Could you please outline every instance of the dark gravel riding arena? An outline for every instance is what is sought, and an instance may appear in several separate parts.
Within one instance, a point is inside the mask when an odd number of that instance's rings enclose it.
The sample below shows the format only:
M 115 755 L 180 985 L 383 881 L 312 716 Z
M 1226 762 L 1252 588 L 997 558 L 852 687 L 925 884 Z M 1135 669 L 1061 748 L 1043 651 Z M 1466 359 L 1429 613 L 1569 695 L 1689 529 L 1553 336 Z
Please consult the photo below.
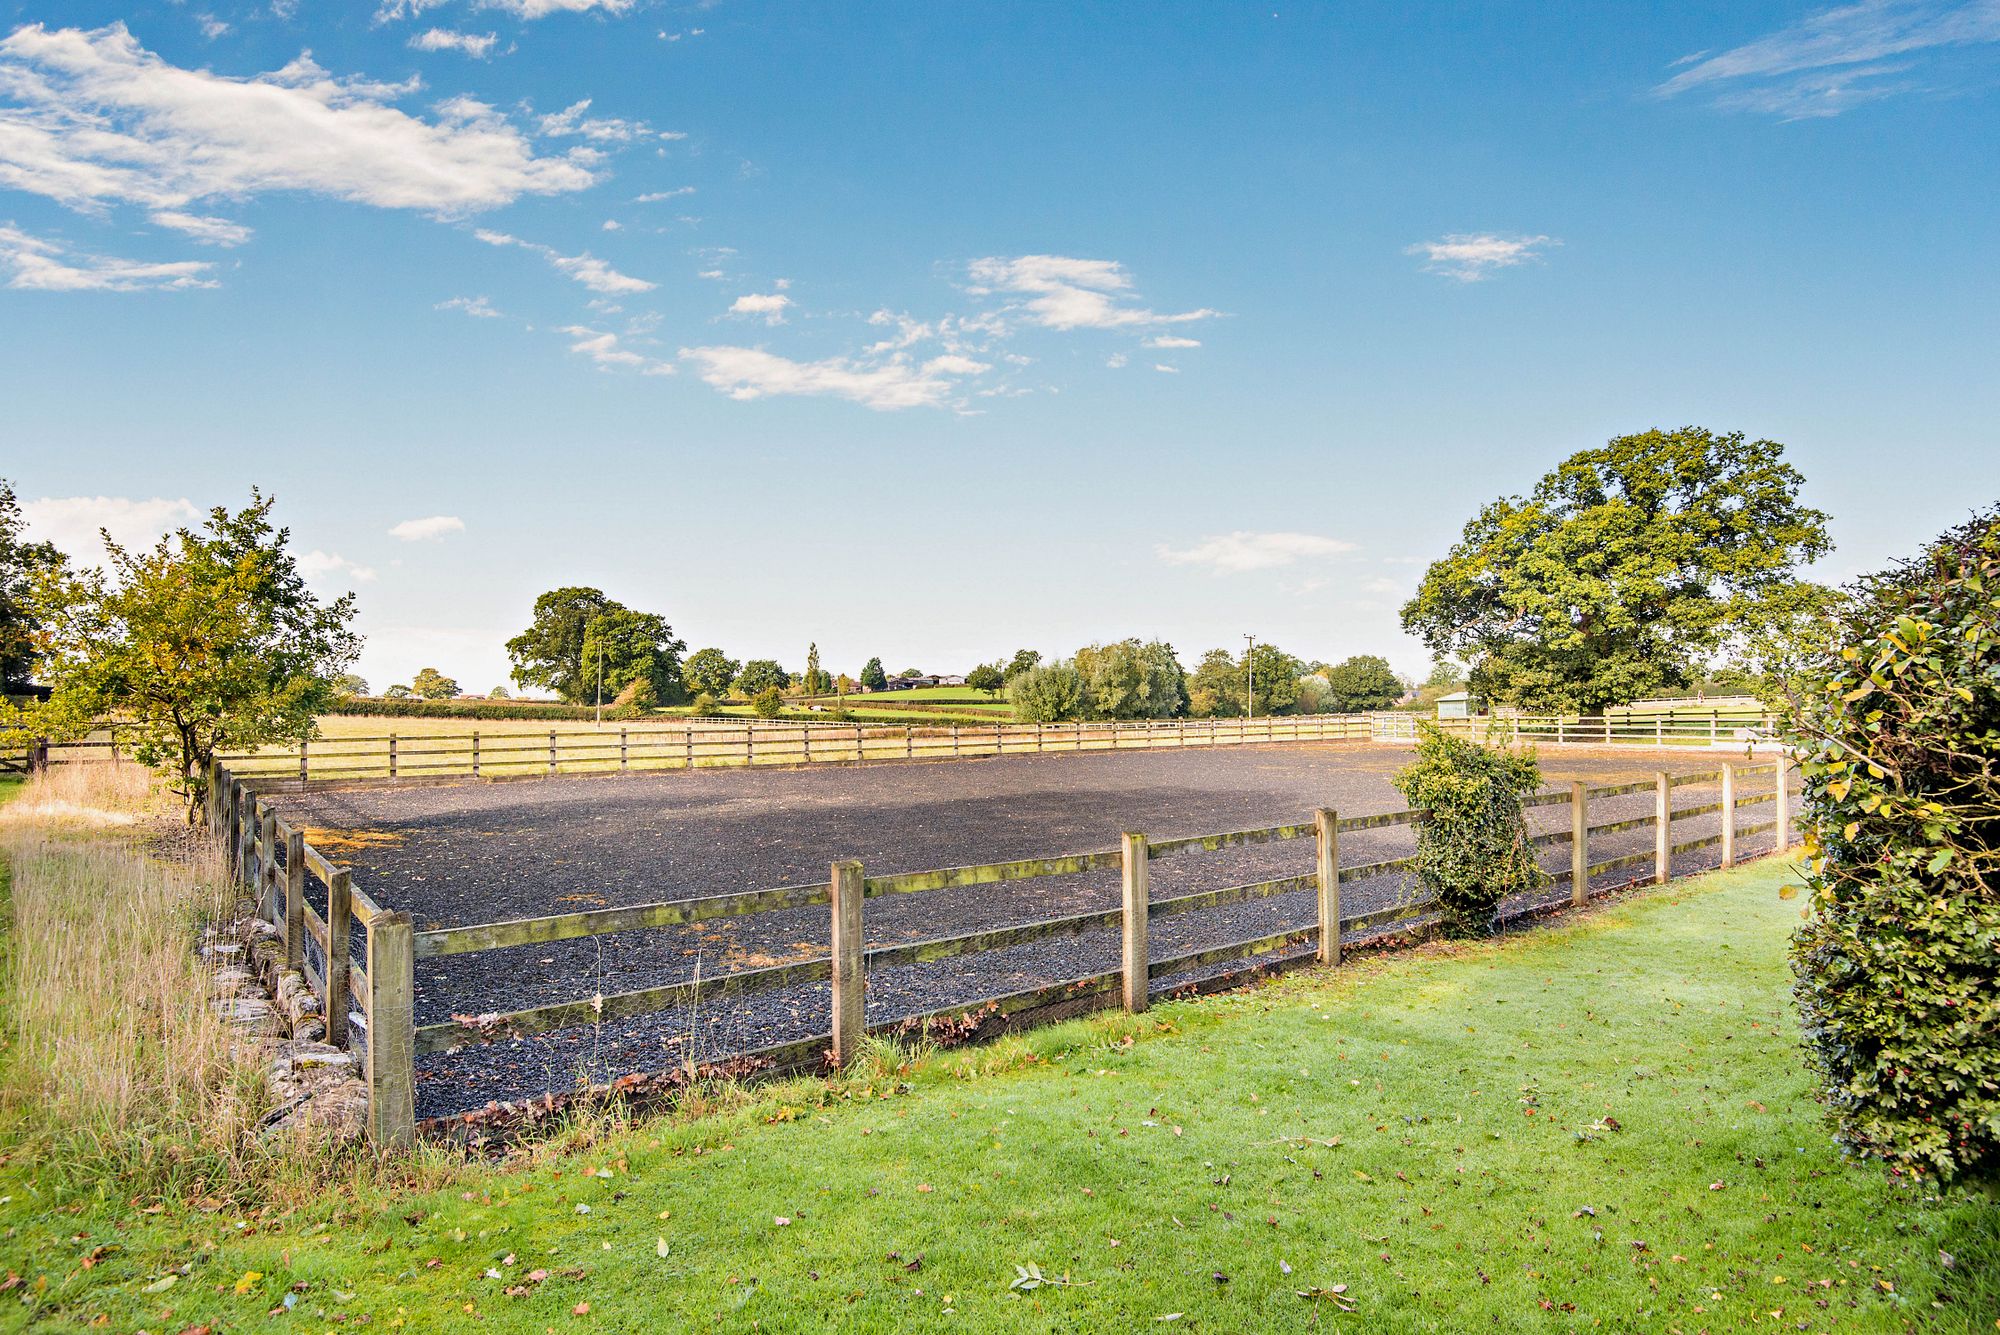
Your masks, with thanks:
M 383 907 L 408 912 L 421 932 L 790 887 L 825 887 L 833 862 L 858 858 L 868 877 L 1116 849 L 1126 830 L 1162 840 L 1310 821 L 1320 808 L 1350 819 L 1405 809 L 1390 779 L 1412 757 L 1408 747 L 1320 743 L 1215 749 L 1002 756 L 976 760 L 618 774 L 285 793 L 277 809 Z M 821 978 L 732 996 L 726 987 L 647 1014 L 612 1019 L 601 998 L 827 957 L 831 922 L 824 898 L 791 908 L 416 959 L 415 1025 L 462 1025 L 463 1041 L 419 1043 L 416 1112 L 427 1119 L 812 1039 L 828 1032 L 829 985 Z M 907 958 L 868 970 L 866 1016 L 869 1027 L 1118 969 L 1121 941 L 1115 924 L 933 959 Z M 1082 871 L 869 897 L 862 935 L 869 951 L 1119 908 L 1119 868 L 1096 864 Z M 1532 828 L 1560 839 L 1571 827 L 1570 782 L 1631 788 L 1589 801 L 1590 822 L 1638 824 L 1655 810 L 1654 777 L 1663 770 L 1688 780 L 1674 788 L 1674 842 L 1715 835 L 1720 765 L 1753 761 L 1744 751 L 1547 748 L 1541 757 L 1551 801 L 1530 811 Z M 1315 925 L 1316 893 L 1305 886 L 1158 918 L 1150 927 L 1155 960 Z M 1150 873 L 1150 902 L 1314 872 L 1311 837 L 1197 849 L 1159 860 Z M 1634 827 L 1589 836 L 1592 862 L 1624 855 L 1627 865 L 1591 878 L 1596 889 L 1653 879 L 1654 830 Z M 1341 886 L 1341 920 L 1422 897 L 1411 875 L 1400 869 Z M 1340 834 L 1342 868 L 1402 858 L 1415 848 L 1411 826 L 1398 824 Z M 1155 993 L 1311 953 L 1310 942 L 1153 978 Z M 559 1003 L 585 1003 L 576 1024 L 523 1035 L 492 1018 Z M 1752 807 L 1734 847 L 1739 858 L 1773 848 L 1768 809 Z M 1766 765 L 1736 779 L 1737 802 L 1771 801 L 1773 771 Z M 1672 858 L 1675 874 L 1718 860 L 1713 841 Z M 1571 850 L 1554 842 L 1542 848 L 1547 869 L 1566 870 Z M 1569 886 L 1555 883 L 1533 899 L 1567 903 Z

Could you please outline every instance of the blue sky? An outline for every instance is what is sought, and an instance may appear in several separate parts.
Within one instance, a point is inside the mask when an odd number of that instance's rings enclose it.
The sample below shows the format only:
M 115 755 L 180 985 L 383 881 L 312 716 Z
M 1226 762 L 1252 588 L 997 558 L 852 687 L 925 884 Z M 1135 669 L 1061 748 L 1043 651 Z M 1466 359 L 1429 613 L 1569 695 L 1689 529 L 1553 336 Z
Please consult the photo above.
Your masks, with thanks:
M 133 538 L 263 485 L 327 591 L 356 590 L 375 686 L 433 664 L 475 690 L 495 684 L 537 592 L 580 582 L 667 617 L 689 642 L 800 665 L 812 640 L 831 667 L 958 669 L 1027 644 L 1052 653 L 1123 635 L 1164 636 L 1189 660 L 1251 632 L 1309 658 L 1377 651 L 1416 671 L 1426 655 L 1396 629 L 1396 608 L 1477 507 L 1612 434 L 1692 423 L 1782 440 L 1835 525 L 1828 579 L 1876 567 L 2000 494 L 1998 1 L 1666 6 L 816 5 L 598 0 L 187 0 L 183 3 L 3 0 L 0 41 L 0 460 L 39 531 L 77 545 L 101 522 Z

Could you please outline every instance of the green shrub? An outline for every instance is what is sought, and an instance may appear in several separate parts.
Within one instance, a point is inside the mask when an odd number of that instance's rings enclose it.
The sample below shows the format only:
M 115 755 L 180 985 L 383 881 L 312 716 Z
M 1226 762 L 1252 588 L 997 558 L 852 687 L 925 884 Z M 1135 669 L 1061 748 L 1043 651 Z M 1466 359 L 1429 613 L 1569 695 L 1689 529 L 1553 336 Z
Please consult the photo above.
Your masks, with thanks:
M 1538 888 L 1547 879 L 1538 864 L 1525 819 L 1524 800 L 1541 786 L 1541 774 L 1532 750 L 1517 751 L 1480 745 L 1423 723 L 1419 729 L 1415 761 L 1392 780 L 1413 806 L 1427 811 L 1427 818 L 1417 825 L 1416 872 L 1420 881 L 1437 898 L 1448 936 L 1475 936 L 1490 933 L 1496 908 L 1505 898 Z
M 707 716 L 717 714 L 720 708 L 719 701 L 715 695 L 707 691 L 701 691 L 694 697 L 690 707 L 692 714 L 696 716 Z
M 1820 642 L 1832 647 L 1791 672 L 1784 682 L 1785 731 L 1800 756 L 1811 916 L 1794 938 L 1793 960 L 1806 1049 L 1839 1139 L 1851 1150 L 1914 1173 L 2000 1184 L 2000 509 L 1942 536 L 1923 556 L 1859 584 Z
M 759 717 L 769 719 L 776 718 L 783 711 L 784 705 L 782 694 L 777 686 L 769 685 L 758 691 L 751 697 L 751 705 L 754 713 Z
M 594 718 L 594 707 L 519 701 L 476 700 L 449 700 L 429 701 L 406 696 L 393 698 L 336 700 L 323 711 L 331 715 L 357 716 L 484 719 L 545 719 L 553 722 Z
M 1017 675 L 1006 687 L 1008 698 L 1014 707 L 1016 720 L 1025 723 L 1046 723 L 1076 720 L 1086 716 L 1088 705 L 1086 684 L 1082 675 L 1072 663 L 1057 662 L 1030 668 Z

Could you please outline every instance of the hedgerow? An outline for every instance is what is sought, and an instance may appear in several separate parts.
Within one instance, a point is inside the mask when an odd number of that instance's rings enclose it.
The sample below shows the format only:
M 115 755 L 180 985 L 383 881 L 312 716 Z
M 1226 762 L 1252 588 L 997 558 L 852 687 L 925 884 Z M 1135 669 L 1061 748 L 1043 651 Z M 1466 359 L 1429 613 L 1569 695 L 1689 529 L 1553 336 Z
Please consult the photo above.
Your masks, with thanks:
M 497 719 L 548 719 L 558 721 L 591 719 L 595 717 L 595 706 L 545 704 L 517 701 L 467 700 L 375 699 L 351 698 L 338 701 L 326 708 L 326 713 L 338 715 L 397 717 Z
M 2000 855 L 2000 508 L 1942 536 L 1921 556 L 1862 583 L 1836 617 L 1831 651 L 1805 661 L 1786 684 L 1787 732 L 1801 756 L 1810 917 L 1794 938 L 1793 958 L 1806 1050 L 1840 1140 L 1853 1151 L 1919 1174 L 2000 1184 Z
M 1524 801 L 1542 785 L 1535 753 L 1477 744 L 1426 724 L 1420 725 L 1415 761 L 1392 780 L 1412 805 L 1428 813 L 1417 827 L 1416 875 L 1439 902 L 1448 936 L 1476 936 L 1490 933 L 1498 905 L 1508 897 L 1538 888 L 1544 881 L 1527 828 Z

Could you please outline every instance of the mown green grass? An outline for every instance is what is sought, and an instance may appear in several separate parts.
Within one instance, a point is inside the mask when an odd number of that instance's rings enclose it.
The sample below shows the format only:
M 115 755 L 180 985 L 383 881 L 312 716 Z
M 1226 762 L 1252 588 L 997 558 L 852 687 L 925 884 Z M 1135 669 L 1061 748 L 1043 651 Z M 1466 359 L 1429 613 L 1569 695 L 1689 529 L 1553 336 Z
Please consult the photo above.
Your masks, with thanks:
M 418 1198 L 364 1196 L 270 1217 L 177 1208 L 152 1216 L 113 1195 L 71 1214 L 46 1209 L 27 1163 L 0 1171 L 0 1228 L 26 1304 L 0 1320 L 91 1321 L 116 1329 L 421 1330 L 1266 1331 L 1345 1321 L 1315 1291 L 1345 1284 L 1359 1330 L 1993 1330 L 1994 1211 L 1892 1183 L 1876 1168 L 1845 1163 L 1828 1142 L 1799 1062 L 1783 946 L 1798 903 L 1777 896 L 1790 870 L 1770 862 L 1674 886 L 1563 927 L 1491 944 L 1370 959 L 1207 1001 L 1162 1005 L 1144 1017 L 1104 1016 L 878 1071 L 838 1087 L 803 1081 L 765 1089 L 736 1111 L 691 1122 L 645 1124 L 577 1154 L 513 1171 L 472 1168 L 451 1188 Z M 1020 1265 L 1070 1283 L 1010 1292 Z

